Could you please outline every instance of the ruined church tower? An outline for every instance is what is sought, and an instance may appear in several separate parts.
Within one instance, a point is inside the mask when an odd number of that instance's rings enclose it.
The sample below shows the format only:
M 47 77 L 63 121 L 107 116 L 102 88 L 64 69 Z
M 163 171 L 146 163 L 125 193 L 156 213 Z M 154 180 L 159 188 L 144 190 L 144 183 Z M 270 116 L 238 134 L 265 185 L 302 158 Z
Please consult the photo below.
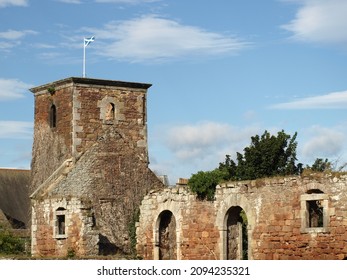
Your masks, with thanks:
M 32 220 L 32 246 L 33 254 L 46 255 L 62 255 L 72 248 L 77 254 L 84 255 L 120 251 L 129 251 L 130 242 L 128 228 L 133 215 L 147 191 L 152 188 L 162 187 L 161 182 L 148 167 L 147 126 L 146 105 L 147 91 L 151 84 L 72 77 L 40 86 L 31 89 L 35 97 L 34 136 L 32 155 L 32 181 L 30 189 L 33 209 Z M 84 242 L 76 242 L 79 237 Z
M 36 87 L 31 89 L 35 97 L 35 121 L 32 168 L 33 178 L 32 191 L 47 178 L 67 159 L 71 158 L 75 161 L 102 136 L 103 132 L 111 126 L 115 126 L 124 137 L 134 142 L 137 153 L 142 157 L 143 161 L 148 163 L 146 105 L 147 89 L 152 85 L 148 84 L 73 77 Z

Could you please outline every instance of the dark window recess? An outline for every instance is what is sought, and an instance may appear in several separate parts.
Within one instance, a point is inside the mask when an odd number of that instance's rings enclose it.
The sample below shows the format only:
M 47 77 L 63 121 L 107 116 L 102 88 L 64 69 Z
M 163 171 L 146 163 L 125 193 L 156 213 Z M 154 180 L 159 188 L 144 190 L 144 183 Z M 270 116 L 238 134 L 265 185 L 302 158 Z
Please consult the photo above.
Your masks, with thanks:
M 309 200 L 311 201 L 307 201 L 307 207 L 309 218 L 309 223 L 308 227 L 323 227 L 323 208 L 320 200 Z
M 106 111 L 105 120 L 109 121 L 114 120 L 115 116 L 115 105 L 113 103 L 109 103 L 107 106 Z
M 57 215 L 57 234 L 60 235 L 65 235 L 65 215 Z
M 50 109 L 50 126 L 51 128 L 55 128 L 57 124 L 57 117 L 56 106 L 54 105 L 52 105 Z

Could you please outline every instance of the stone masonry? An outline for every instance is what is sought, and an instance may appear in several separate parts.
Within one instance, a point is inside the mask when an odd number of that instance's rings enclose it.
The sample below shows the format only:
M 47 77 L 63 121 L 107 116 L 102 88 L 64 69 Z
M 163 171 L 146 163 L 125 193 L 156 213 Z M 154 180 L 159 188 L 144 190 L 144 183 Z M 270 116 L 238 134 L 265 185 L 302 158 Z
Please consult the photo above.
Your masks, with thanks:
M 168 250 L 163 241 L 161 223 L 164 213 L 172 213 L 171 219 L 175 219 L 175 227 L 172 231 L 176 244 L 171 248 L 173 259 L 191 260 L 198 259 L 242 259 L 242 252 L 246 251 L 247 259 L 262 260 L 323 259 L 343 259 L 347 257 L 347 175 L 332 175 L 316 174 L 309 177 L 289 177 L 225 183 L 217 187 L 215 201 L 205 201 L 197 200 L 195 195 L 189 192 L 187 186 L 179 186 L 169 189 L 153 191 L 142 200 L 140 220 L 137 229 L 138 242 L 137 246 L 138 254 L 145 259 L 161 259 L 162 253 Z M 241 238 L 241 233 L 229 233 L 228 224 L 230 215 L 239 214 L 242 209 L 247 217 L 247 228 L 244 233 L 246 237 Z M 321 222 L 312 226 L 309 222 L 313 223 L 314 219 L 310 212 L 315 209 L 321 209 Z M 227 236 L 234 236 L 237 240 L 231 243 Z M 311 209 L 313 202 L 320 207 Z M 242 239 L 246 239 L 248 244 L 242 244 Z M 237 229 L 241 231 L 241 224 Z M 232 251 L 237 253 L 227 254 Z
M 129 225 L 134 222 L 136 212 L 144 195 L 152 188 L 162 188 L 163 184 L 148 167 L 146 97 L 149 84 L 82 78 L 68 78 L 31 89 L 35 97 L 35 117 L 31 188 L 32 214 L 32 255 L 37 256 L 66 256 L 70 251 L 79 256 L 114 254 L 118 252 L 130 252 L 132 243 L 129 233 Z
M 31 225 L 32 255 L 36 257 L 64 257 L 70 254 L 85 256 L 107 255 L 121 252 L 130 253 L 135 242 L 138 256 L 147 259 L 215 260 L 220 259 L 347 259 L 347 174 L 312 174 L 308 176 L 274 178 L 224 183 L 217 187 L 214 201 L 199 200 L 189 191 L 186 180 L 181 180 L 176 187 L 166 189 L 163 183 L 148 167 L 147 126 L 147 112 L 146 108 L 147 92 L 149 84 L 73 77 L 33 88 L 35 100 L 35 118 L 30 191 L 32 214 Z M 130 229 L 136 225 L 136 241 Z

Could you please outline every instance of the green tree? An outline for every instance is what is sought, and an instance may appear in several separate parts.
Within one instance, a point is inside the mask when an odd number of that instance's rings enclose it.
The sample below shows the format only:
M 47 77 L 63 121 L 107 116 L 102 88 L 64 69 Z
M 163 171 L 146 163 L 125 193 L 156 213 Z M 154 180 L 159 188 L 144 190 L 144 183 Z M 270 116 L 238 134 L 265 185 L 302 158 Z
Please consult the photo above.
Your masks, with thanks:
M 223 179 L 225 180 L 229 180 L 232 178 L 234 178 L 236 173 L 237 167 L 234 161 L 232 160 L 230 155 L 226 155 L 226 157 L 225 162 L 219 163 L 219 167 L 218 169 L 223 172 L 224 176 L 225 175 Z
M 202 199 L 213 200 L 214 198 L 215 190 L 217 185 L 225 178 L 227 177 L 225 171 L 217 169 L 216 169 L 212 171 L 200 171 L 197 173 L 192 175 L 188 182 L 189 187 L 192 192 L 196 193 L 198 198 L 204 200 Z
M 219 167 L 212 171 L 200 171 L 196 174 L 192 175 L 188 183 L 191 191 L 197 194 L 198 198 L 203 199 L 213 200 L 216 187 L 221 181 L 236 180 L 249 180 L 258 178 L 269 177 L 277 175 L 289 175 L 300 174 L 302 170 L 302 164 L 295 165 L 297 160 L 296 155 L 297 141 L 296 143 L 297 132 L 291 137 L 282 130 L 275 136 L 266 131 L 260 136 L 258 135 L 251 137 L 251 145 L 243 149 L 245 154 L 237 153 L 237 164 L 232 160 L 230 155 L 226 155 L 226 158 L 224 162 L 219 163 Z
M 278 175 L 288 175 L 299 174 L 302 168 L 301 164 L 296 165 L 297 160 L 296 155 L 297 141 L 296 143 L 297 132 L 291 137 L 282 130 L 275 136 L 266 131 L 260 136 L 258 135 L 251 137 L 251 142 L 250 146 L 246 147 L 243 154 L 239 153 L 236 154 L 237 164 L 227 154 L 225 162 L 219 164 L 219 170 L 227 170 L 229 175 L 224 179 L 235 180 L 242 180 L 253 179 Z
M 312 166 L 308 168 L 310 168 L 313 171 L 323 172 L 326 171 L 331 171 L 332 169 L 332 165 L 327 158 L 324 160 L 321 158 L 316 158 L 316 159 Z

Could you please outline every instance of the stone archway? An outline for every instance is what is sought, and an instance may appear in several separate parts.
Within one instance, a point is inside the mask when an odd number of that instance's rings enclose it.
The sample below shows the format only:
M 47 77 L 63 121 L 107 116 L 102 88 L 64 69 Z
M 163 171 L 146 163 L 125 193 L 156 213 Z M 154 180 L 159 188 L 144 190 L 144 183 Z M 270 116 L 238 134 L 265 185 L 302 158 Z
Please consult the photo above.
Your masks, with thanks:
M 233 206 L 228 210 L 226 214 L 225 221 L 226 237 L 224 245 L 226 249 L 226 259 L 231 260 L 241 260 L 248 259 L 248 244 L 247 221 L 247 217 L 245 211 L 239 206 Z
M 172 212 L 168 210 L 164 210 L 159 216 L 158 229 L 158 247 L 159 251 L 158 254 L 159 260 L 177 260 L 177 248 L 176 225 L 176 220 Z

